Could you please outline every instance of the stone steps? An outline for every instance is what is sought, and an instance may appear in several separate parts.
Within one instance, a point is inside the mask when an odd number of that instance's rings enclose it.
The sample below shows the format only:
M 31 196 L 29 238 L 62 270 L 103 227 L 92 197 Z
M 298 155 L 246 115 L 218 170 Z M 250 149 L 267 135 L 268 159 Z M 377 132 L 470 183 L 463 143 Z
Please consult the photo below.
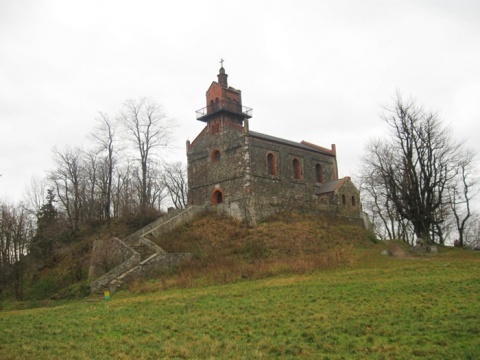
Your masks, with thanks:
M 140 262 L 146 259 L 156 252 L 154 252 L 154 251 L 142 243 L 137 242 L 129 246 L 132 249 L 137 252 L 141 255 Z
M 172 229 L 191 219 L 196 214 L 201 211 L 204 211 L 204 207 L 192 206 L 186 209 L 177 210 L 173 211 L 122 240 L 123 244 L 139 255 L 139 259 L 131 263 L 131 258 L 123 263 L 124 266 L 128 260 L 130 264 L 125 268 L 123 273 L 114 275 L 109 277 L 109 273 L 104 275 L 102 281 L 110 281 L 99 288 L 103 290 L 109 290 L 112 294 L 118 289 L 128 282 L 128 278 L 133 276 L 138 269 L 141 273 L 141 268 L 147 263 L 158 261 L 156 257 L 160 255 L 164 260 L 167 255 L 170 263 L 173 259 L 179 259 L 181 254 L 168 254 L 160 247 L 155 244 L 154 240 L 159 234 L 159 229 L 163 229 L 164 232 Z M 99 301 L 104 298 L 103 293 L 98 296 L 92 295 L 90 301 Z M 115 271 L 114 268 L 111 273 Z

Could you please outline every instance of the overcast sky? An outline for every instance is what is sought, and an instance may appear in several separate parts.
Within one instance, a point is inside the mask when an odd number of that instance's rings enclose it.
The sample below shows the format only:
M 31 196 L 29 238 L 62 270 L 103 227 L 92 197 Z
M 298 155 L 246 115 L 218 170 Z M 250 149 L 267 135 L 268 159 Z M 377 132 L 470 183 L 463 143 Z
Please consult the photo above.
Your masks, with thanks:
M 150 98 L 162 105 L 166 114 L 177 121 L 175 151 L 164 155 L 170 160 L 185 160 L 185 141 L 194 139 L 205 125 L 195 120 L 195 110 L 205 106 L 205 92 L 218 73 L 222 57 L 230 85 L 242 91 L 243 105 L 253 108 L 252 130 L 295 141 L 305 140 L 328 148 L 336 143 L 340 176 L 350 175 L 355 179 L 360 169 L 360 158 L 368 140 L 385 132 L 386 128 L 379 116 L 383 106 L 390 105 L 397 90 L 433 111 L 450 126 L 455 135 L 480 153 L 480 0 L 324 1 L 318 0 L 272 1 L 172 1 L 100 1 L 0 0 L 0 175 L 0 198 L 20 200 L 32 177 L 43 177 L 52 166 L 52 147 L 88 146 L 87 134 L 93 129 L 98 110 L 115 116 L 126 99 Z

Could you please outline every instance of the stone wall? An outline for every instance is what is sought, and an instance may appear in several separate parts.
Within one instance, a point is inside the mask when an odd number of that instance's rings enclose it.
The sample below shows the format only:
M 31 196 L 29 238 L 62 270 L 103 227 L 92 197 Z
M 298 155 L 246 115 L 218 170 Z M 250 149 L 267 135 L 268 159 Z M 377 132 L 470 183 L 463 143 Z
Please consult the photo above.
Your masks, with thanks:
M 133 254 L 128 260 L 122 263 L 110 271 L 94 281 L 90 285 L 90 289 L 91 293 L 95 293 L 104 289 L 108 287 L 112 280 L 116 279 L 130 269 L 136 266 L 140 261 L 141 256 L 137 253 L 132 250 Z
M 114 238 L 116 246 L 123 251 L 113 251 L 111 254 L 117 256 L 116 263 L 120 264 L 101 276 L 90 284 L 91 293 L 95 293 L 108 289 L 112 292 L 135 277 L 142 278 L 151 278 L 166 268 L 174 265 L 186 258 L 190 258 L 190 254 L 169 254 L 144 236 L 151 234 L 156 236 L 174 229 L 179 226 L 193 219 L 197 214 L 207 210 L 206 206 L 191 206 L 186 209 L 178 210 L 174 210 L 126 238 L 124 241 Z M 141 255 L 130 247 L 136 244 L 141 244 L 149 249 L 152 254 L 148 258 L 141 262 Z M 97 274 L 92 268 L 92 278 L 101 274 Z M 95 247 L 91 257 L 95 257 Z M 96 248 L 97 252 L 101 249 L 98 245 Z
M 157 238 L 158 236 L 174 229 L 192 220 L 198 214 L 206 211 L 208 207 L 202 206 L 188 206 L 187 209 L 183 209 L 178 212 L 173 216 L 167 219 L 159 225 L 150 229 L 143 234 L 146 235 L 151 234 Z
M 156 277 L 166 270 L 173 267 L 179 263 L 190 258 L 192 254 L 184 254 L 166 253 L 164 254 L 155 254 L 143 261 L 141 263 L 125 272 L 109 284 L 109 289 L 111 293 L 124 288 L 133 280 L 140 279 L 151 279 Z
M 114 237 L 112 237 L 107 239 L 94 241 L 93 246 L 90 263 L 88 277 L 90 279 L 94 279 L 108 272 L 112 269 L 118 266 L 136 254 L 136 253 L 121 240 Z
M 149 224 L 141 229 L 130 235 L 123 240 L 126 244 L 130 244 L 141 237 L 155 231 L 158 233 L 160 228 L 167 229 L 162 232 L 169 231 L 181 223 L 183 218 L 191 219 L 197 213 L 202 211 L 201 207 L 189 207 L 186 209 L 173 209 L 153 222 Z
M 347 177 L 340 188 L 336 191 L 335 196 L 335 203 L 338 204 L 338 211 L 340 215 L 349 216 L 356 216 L 360 217 L 362 212 L 363 212 L 361 207 L 359 191 L 358 190 L 351 181 L 350 178 Z
M 245 156 L 246 154 L 243 128 L 227 121 L 223 121 L 221 127 L 220 133 L 214 134 L 204 131 L 199 136 L 189 147 L 187 152 L 188 162 L 189 203 L 193 205 L 200 205 L 211 204 L 214 193 L 217 190 L 221 192 L 223 196 L 223 202 L 231 201 L 244 196 L 245 174 Z M 213 156 L 214 151 L 220 151 L 220 158 L 216 160 Z
M 334 154 L 324 154 L 314 150 L 307 149 L 302 144 L 292 145 L 286 143 L 278 143 L 253 136 L 249 138 L 250 146 L 252 177 L 252 194 L 254 198 L 255 216 L 257 221 L 264 219 L 277 212 L 295 209 L 315 209 L 318 204 L 318 199 L 314 194 L 323 184 L 317 181 L 316 165 L 321 165 L 323 182 L 336 179 L 336 159 Z M 269 174 L 267 159 L 268 154 L 273 154 L 276 161 L 276 175 Z M 300 179 L 295 178 L 293 163 L 294 159 L 298 160 L 300 165 Z

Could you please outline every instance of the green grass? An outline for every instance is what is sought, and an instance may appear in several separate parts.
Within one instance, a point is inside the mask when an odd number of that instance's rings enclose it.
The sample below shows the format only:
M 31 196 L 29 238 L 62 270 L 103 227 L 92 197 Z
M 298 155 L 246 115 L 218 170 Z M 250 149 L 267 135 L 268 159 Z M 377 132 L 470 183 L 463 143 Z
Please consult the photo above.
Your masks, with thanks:
M 390 258 L 379 255 L 384 246 L 380 244 L 358 250 L 358 258 L 355 264 L 298 275 L 279 276 L 258 280 L 241 281 L 231 284 L 133 294 L 126 292 L 117 293 L 110 301 L 91 302 L 77 301 L 54 307 L 0 312 L 0 359 L 101 359 L 220 358 L 249 359 L 253 358 L 370 359 L 480 359 L 480 253 L 440 248 L 441 254 L 412 258 Z

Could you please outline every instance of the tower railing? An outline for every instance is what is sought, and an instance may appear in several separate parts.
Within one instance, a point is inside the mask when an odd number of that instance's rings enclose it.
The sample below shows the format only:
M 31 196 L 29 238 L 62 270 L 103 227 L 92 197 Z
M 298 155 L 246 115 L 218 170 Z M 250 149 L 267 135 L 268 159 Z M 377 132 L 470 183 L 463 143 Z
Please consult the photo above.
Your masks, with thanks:
M 196 111 L 196 119 L 201 120 L 220 111 L 227 111 L 231 113 L 242 115 L 246 118 L 252 118 L 252 108 L 244 106 L 237 102 L 230 101 L 224 100 L 220 100 L 209 105 Z

